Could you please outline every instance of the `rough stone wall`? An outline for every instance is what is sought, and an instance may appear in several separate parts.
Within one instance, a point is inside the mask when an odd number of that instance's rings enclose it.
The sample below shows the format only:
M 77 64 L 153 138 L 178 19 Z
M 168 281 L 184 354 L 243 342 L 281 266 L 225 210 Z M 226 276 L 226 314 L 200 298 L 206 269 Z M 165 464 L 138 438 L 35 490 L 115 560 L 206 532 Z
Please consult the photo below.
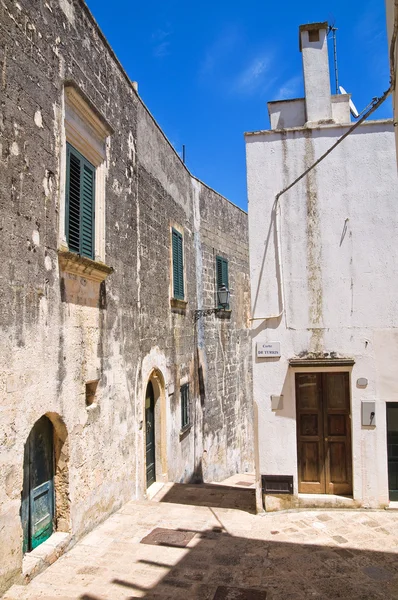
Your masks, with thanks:
M 246 215 L 189 174 L 133 89 L 84 4 L 79 0 L 3 1 L 0 6 L 0 248 L 3 258 L 0 274 L 0 590 L 6 588 L 22 570 L 22 532 L 20 516 L 24 445 L 35 422 L 45 413 L 51 418 L 56 432 L 57 528 L 79 537 L 128 499 L 146 494 L 144 400 L 148 378 L 155 369 L 165 398 L 162 411 L 156 410 L 166 437 L 160 480 L 185 481 L 201 478 L 221 479 L 238 470 L 251 469 L 251 387 L 249 339 L 246 329 L 249 301 Z M 112 127 L 107 160 L 106 191 L 106 263 L 115 270 L 102 284 L 60 271 L 58 257 L 61 202 L 61 159 L 64 143 L 64 82 L 73 81 Z M 229 321 L 211 317 L 195 325 L 193 315 L 202 296 L 204 306 L 214 306 L 214 251 L 229 257 L 233 312 Z M 170 307 L 171 283 L 170 227 L 175 224 L 183 228 L 187 307 L 183 311 Z M 180 436 L 181 414 L 179 392 L 181 380 L 190 382 L 193 428 Z M 95 406 L 85 407 L 85 383 L 99 378 Z
M 201 244 L 203 288 L 202 299 L 204 307 L 215 306 L 216 258 L 217 254 L 228 260 L 228 276 L 231 293 L 230 302 L 231 313 L 227 315 L 219 314 L 198 321 L 198 334 L 201 338 L 206 357 L 203 363 L 203 388 L 202 392 L 203 412 L 203 470 L 206 480 L 222 480 L 226 473 L 243 472 L 252 469 L 253 438 L 252 419 L 252 407 L 244 400 L 251 396 L 251 353 L 246 351 L 250 346 L 249 335 L 250 301 L 248 259 L 248 247 L 246 241 L 246 214 L 224 200 L 220 202 L 213 191 L 202 187 L 200 194 Z

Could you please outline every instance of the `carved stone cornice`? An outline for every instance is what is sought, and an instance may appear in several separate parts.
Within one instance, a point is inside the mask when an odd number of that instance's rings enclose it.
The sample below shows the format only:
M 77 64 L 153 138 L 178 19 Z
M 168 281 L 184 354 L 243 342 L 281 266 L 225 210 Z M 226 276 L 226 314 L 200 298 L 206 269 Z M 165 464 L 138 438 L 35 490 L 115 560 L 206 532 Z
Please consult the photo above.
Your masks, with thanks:
M 58 250 L 58 256 L 60 271 L 70 273 L 92 281 L 101 282 L 114 271 L 113 267 L 110 267 L 103 263 L 79 255 L 66 250 Z

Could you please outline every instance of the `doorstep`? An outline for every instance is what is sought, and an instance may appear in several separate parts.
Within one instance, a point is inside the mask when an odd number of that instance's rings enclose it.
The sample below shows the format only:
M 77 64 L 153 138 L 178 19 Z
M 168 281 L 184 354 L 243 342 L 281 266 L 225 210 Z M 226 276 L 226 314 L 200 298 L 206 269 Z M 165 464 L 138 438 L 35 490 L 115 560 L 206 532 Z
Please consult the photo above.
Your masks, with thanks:
M 298 493 L 298 504 L 300 508 L 342 508 L 346 509 L 353 508 L 358 508 L 362 505 L 351 497 L 329 494 L 304 494 Z
M 398 501 L 390 501 L 388 506 L 386 506 L 386 510 L 398 510 Z
M 70 544 L 72 537 L 70 533 L 60 532 L 54 532 L 49 538 L 33 550 L 25 554 L 23 558 L 22 570 L 22 574 L 24 582 L 27 583 L 34 577 L 43 571 L 52 564 L 63 554 L 69 549 Z
M 357 509 L 362 507 L 361 501 L 354 500 L 352 497 L 324 494 L 305 494 L 299 493 L 298 495 L 282 494 L 267 494 L 263 495 L 263 500 L 266 512 L 273 512 L 283 510 L 312 509 Z
M 146 491 L 146 499 L 151 500 L 161 491 L 164 486 L 164 482 L 155 482 L 149 486 Z

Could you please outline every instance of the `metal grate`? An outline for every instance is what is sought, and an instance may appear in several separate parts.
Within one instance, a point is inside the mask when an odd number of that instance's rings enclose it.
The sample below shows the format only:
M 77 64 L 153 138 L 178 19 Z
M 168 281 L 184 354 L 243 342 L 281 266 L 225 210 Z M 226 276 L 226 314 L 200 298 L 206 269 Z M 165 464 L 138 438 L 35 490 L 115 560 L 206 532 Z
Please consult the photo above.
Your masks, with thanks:
M 293 494 L 293 476 L 273 475 L 261 475 L 262 485 L 262 490 L 264 494 Z
M 142 539 L 140 543 L 151 545 L 167 546 L 174 547 L 185 548 L 191 540 L 196 534 L 195 532 L 184 530 L 174 530 L 163 528 L 156 528 Z

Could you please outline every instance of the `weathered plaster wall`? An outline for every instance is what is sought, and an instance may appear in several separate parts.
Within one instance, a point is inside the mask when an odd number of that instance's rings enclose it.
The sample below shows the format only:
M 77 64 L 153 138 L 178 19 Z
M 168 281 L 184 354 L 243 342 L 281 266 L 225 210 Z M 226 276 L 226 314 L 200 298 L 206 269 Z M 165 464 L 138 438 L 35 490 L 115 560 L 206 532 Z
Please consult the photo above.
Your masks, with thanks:
M 203 476 L 220 479 L 238 470 L 251 469 L 251 401 L 250 348 L 246 329 L 249 304 L 247 249 L 247 216 L 190 175 L 138 97 L 82 1 L 54 0 L 33 2 L 5 0 L 0 7 L 1 110 L 0 115 L 0 216 L 2 260 L 0 294 L 1 327 L 0 350 L 0 589 L 6 588 L 21 572 L 22 534 L 20 515 L 24 445 L 34 423 L 45 413 L 67 433 L 62 455 L 63 483 L 70 481 L 63 500 L 69 508 L 58 516 L 58 526 L 78 537 L 128 499 L 146 495 L 144 401 L 148 377 L 155 376 L 159 386 L 159 403 L 156 414 L 163 432 L 160 480 L 186 481 Z M 58 261 L 64 142 L 64 81 L 73 81 L 115 131 L 109 138 L 106 166 L 105 262 L 115 270 L 101 285 L 74 275 L 60 275 Z M 210 283 L 202 290 L 201 268 L 212 248 L 230 257 L 230 278 L 234 287 L 231 319 L 227 322 L 206 321 L 199 336 L 192 316 L 201 295 L 212 294 Z M 170 308 L 170 228 L 174 223 L 183 229 L 187 309 L 183 311 Z M 191 386 L 194 427 L 180 437 L 181 414 L 179 388 L 186 380 Z M 85 404 L 85 382 L 99 378 L 96 404 L 88 409 Z M 198 366 L 206 364 L 205 397 L 199 395 Z M 220 455 L 208 450 L 216 442 Z M 204 462 L 203 451 L 211 455 Z
M 394 22 L 398 15 L 396 17 L 397 8 L 394 8 L 396 4 L 394 0 L 386 0 L 386 10 L 387 24 L 388 40 L 387 55 L 390 64 L 391 56 L 391 44 L 394 26 Z M 398 123 L 398 39 L 395 42 L 395 82 L 393 94 L 394 122 Z M 396 125 L 395 134 L 397 157 L 398 162 L 398 129 Z
M 355 358 L 351 374 L 352 438 L 354 498 L 362 505 L 376 507 L 388 503 L 386 436 L 386 402 L 398 400 L 398 388 L 394 358 L 398 350 L 396 299 L 398 250 L 395 241 L 398 232 L 397 181 L 395 164 L 393 127 L 390 121 L 365 123 L 347 138 L 308 176 L 280 198 L 278 229 L 280 234 L 282 282 L 279 275 L 273 206 L 276 194 L 295 179 L 346 131 L 345 127 L 327 127 L 313 130 L 277 131 L 246 136 L 249 203 L 250 259 L 253 318 L 279 314 L 284 295 L 285 311 L 282 318 L 254 322 L 252 329 L 255 409 L 258 413 L 259 472 L 265 474 L 293 475 L 297 495 L 296 413 L 293 369 L 288 367 L 288 360 L 295 357 L 333 355 Z M 256 359 L 255 342 L 281 341 L 281 359 Z M 376 400 L 377 424 L 375 429 L 361 427 L 361 400 Z M 271 394 L 284 396 L 282 410 L 271 411 Z M 360 376 L 370 380 L 366 389 L 359 389 L 355 383 Z

